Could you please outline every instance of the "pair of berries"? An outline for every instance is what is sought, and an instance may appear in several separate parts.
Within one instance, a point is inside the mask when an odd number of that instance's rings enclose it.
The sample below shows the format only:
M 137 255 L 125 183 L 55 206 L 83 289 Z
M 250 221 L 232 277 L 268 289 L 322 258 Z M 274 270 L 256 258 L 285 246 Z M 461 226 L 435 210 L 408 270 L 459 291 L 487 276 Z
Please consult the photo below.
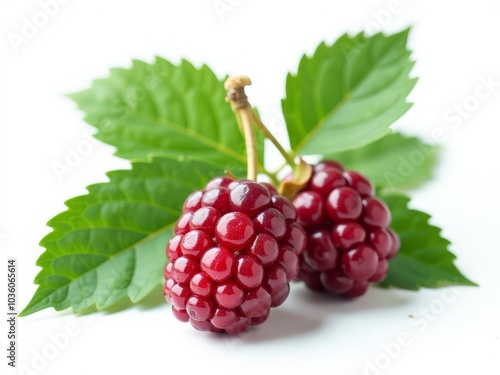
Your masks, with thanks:
M 365 292 L 370 283 L 383 280 L 387 272 L 387 261 L 397 253 L 399 246 L 398 236 L 389 228 L 390 214 L 384 203 L 373 197 L 373 188 L 365 177 L 355 172 L 345 172 L 340 164 L 333 162 L 322 162 L 315 166 L 313 174 L 307 186 L 291 201 L 278 194 L 273 185 L 244 180 L 235 181 L 227 177 L 218 177 L 210 181 L 203 190 L 193 192 L 185 201 L 182 215 L 177 223 L 174 236 L 167 245 L 167 256 L 170 261 L 165 268 L 164 296 L 171 303 L 174 316 L 184 322 L 190 322 L 197 330 L 241 334 L 251 326 L 260 324 L 267 320 L 271 308 L 281 305 L 289 295 L 289 282 L 298 279 L 314 290 L 325 290 L 348 297 L 357 297 Z

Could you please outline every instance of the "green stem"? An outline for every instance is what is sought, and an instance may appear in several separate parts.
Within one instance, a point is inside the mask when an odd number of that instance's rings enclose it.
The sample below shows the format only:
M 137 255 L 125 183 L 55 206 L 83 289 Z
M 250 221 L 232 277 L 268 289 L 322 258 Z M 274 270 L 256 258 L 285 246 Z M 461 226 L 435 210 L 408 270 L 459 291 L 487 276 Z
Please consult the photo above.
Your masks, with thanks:
M 258 158 L 256 150 L 255 135 L 253 131 L 252 122 L 252 117 L 248 114 L 247 108 L 243 108 L 238 110 L 237 115 L 239 116 L 244 135 L 246 147 L 247 161 L 247 177 L 249 180 L 256 181 L 257 177 Z
M 250 78 L 243 76 L 229 77 L 224 84 L 227 91 L 226 101 L 230 102 L 240 128 L 244 133 L 247 151 L 247 170 L 248 178 L 252 180 L 256 180 L 257 172 L 261 171 L 267 175 L 274 185 L 278 186 L 280 183 L 277 176 L 277 172 L 271 172 L 262 167 L 258 163 L 258 158 L 255 143 L 255 136 L 253 132 L 252 124 L 254 124 L 264 136 L 272 142 L 287 162 L 285 165 L 290 165 L 296 171 L 298 170 L 297 166 L 292 155 L 286 152 L 286 151 L 253 111 L 244 90 L 244 87 L 251 84 Z
M 294 169 L 296 168 L 296 164 L 293 157 L 288 153 L 286 151 L 269 130 L 263 123 L 259 117 L 252 111 L 254 121 L 258 128 L 264 135 L 264 136 L 268 138 L 278 150 L 282 156 L 283 156 L 289 166 L 290 165 Z

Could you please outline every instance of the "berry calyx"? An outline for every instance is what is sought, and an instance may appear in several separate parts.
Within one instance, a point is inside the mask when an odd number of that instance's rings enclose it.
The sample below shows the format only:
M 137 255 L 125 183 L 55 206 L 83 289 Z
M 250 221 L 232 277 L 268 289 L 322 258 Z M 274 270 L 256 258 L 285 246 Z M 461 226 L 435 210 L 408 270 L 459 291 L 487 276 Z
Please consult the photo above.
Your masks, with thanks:
M 346 171 L 340 163 L 333 161 L 323 161 L 314 166 L 312 175 L 308 183 L 292 200 L 297 210 L 297 222 L 303 226 L 307 233 L 307 243 L 304 251 L 300 257 L 301 264 L 298 279 L 303 281 L 310 289 L 319 291 L 324 290 L 350 298 L 358 297 L 364 294 L 371 283 L 383 281 L 388 271 L 388 260 L 396 255 L 400 248 L 399 236 L 389 227 L 391 220 L 390 211 L 385 203 L 374 196 L 373 186 L 367 177 L 355 171 Z

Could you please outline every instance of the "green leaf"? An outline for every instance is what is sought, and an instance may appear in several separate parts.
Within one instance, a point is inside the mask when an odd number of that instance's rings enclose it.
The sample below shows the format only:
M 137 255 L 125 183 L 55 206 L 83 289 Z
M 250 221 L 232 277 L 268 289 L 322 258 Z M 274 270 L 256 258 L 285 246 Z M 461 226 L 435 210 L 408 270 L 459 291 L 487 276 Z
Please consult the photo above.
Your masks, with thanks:
M 106 143 L 116 147 L 116 155 L 128 159 L 143 158 L 150 154 L 178 157 L 187 155 L 214 162 L 231 170 L 246 165 L 245 143 L 229 104 L 225 102 L 226 91 L 223 84 L 205 64 L 199 70 L 184 59 L 180 65 L 174 65 L 158 56 L 152 65 L 135 59 L 130 69 L 113 68 L 108 78 L 95 80 L 91 88 L 69 95 L 85 114 L 85 121 L 99 129 L 95 137 Z M 263 137 L 259 136 L 257 144 L 261 162 L 263 159 Z
M 450 242 L 441 236 L 441 230 L 429 224 L 430 215 L 407 207 L 410 199 L 403 195 L 383 192 L 379 195 L 388 205 L 392 214 L 392 226 L 401 238 L 401 249 L 397 256 L 390 261 L 388 277 L 378 286 L 387 287 L 393 286 L 404 289 L 417 290 L 422 287 L 435 288 L 453 285 L 476 286 L 478 285 L 465 277 L 452 262 L 457 258 L 448 249 Z
M 288 75 L 286 83 L 286 98 L 281 102 L 288 129 L 293 154 L 331 154 L 360 147 L 377 140 L 390 132 L 389 126 L 412 106 L 405 99 L 417 81 L 408 77 L 414 64 L 410 59 L 410 52 L 406 47 L 407 38 L 409 29 L 389 37 L 379 33 L 369 38 L 361 34 L 354 37 L 343 35 L 332 45 L 320 44 L 312 57 L 303 56 L 296 75 Z
M 394 133 L 364 147 L 331 155 L 325 155 L 325 158 L 337 160 L 343 164 L 346 168 L 359 171 L 367 176 L 376 185 L 381 185 L 390 190 L 404 190 L 414 188 L 431 178 L 438 154 L 438 146 L 427 144 L 415 137 L 409 137 L 399 133 Z
M 109 182 L 89 186 L 87 195 L 76 197 L 66 202 L 68 209 L 50 220 L 48 225 L 54 229 L 40 243 L 46 250 L 36 262 L 42 269 L 35 279 L 38 289 L 30 302 L 20 315 L 28 315 L 49 307 L 60 310 L 72 307 L 75 313 L 94 306 L 98 309 L 105 309 L 127 296 L 134 303 L 142 299 L 162 282 L 164 266 L 166 262 L 165 247 L 181 211 L 183 202 L 189 193 L 203 186 L 209 178 L 221 174 L 221 169 L 215 165 L 193 160 L 179 160 L 157 157 L 145 162 L 134 162 L 131 170 L 121 170 L 108 173 Z

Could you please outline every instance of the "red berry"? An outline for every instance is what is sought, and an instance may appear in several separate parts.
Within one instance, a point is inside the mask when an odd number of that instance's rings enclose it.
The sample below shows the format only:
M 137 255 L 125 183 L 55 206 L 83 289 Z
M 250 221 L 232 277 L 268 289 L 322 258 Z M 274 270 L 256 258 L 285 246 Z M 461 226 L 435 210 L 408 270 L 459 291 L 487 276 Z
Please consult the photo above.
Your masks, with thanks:
M 314 166 L 312 176 L 305 188 L 296 196 L 293 202 L 297 210 L 298 222 L 303 224 L 307 230 L 307 241 L 304 252 L 300 255 L 301 259 L 298 279 L 304 282 L 308 288 L 319 291 L 324 290 L 351 298 L 364 294 L 371 282 L 380 282 L 386 277 L 388 270 L 388 260 L 396 255 L 400 247 L 399 237 L 388 226 L 391 220 L 390 213 L 384 202 L 373 196 L 374 192 L 373 186 L 367 177 L 355 171 L 345 171 L 342 165 L 333 161 L 324 161 Z M 289 232 L 293 224 L 289 224 L 287 232 L 279 244 L 286 242 L 292 243 Z
M 366 198 L 363 202 L 364 210 L 363 221 L 370 226 L 383 228 L 387 227 L 390 223 L 391 219 L 390 212 L 388 208 L 385 203 L 380 200 L 376 198 Z
M 226 309 L 219 306 L 215 311 L 215 312 L 210 322 L 216 327 L 222 329 L 228 328 L 236 323 L 238 319 L 238 313 L 233 309 Z
M 317 291 L 322 291 L 325 289 L 320 278 L 323 274 L 323 273 L 315 271 L 311 273 L 304 273 L 301 278 L 309 289 Z
M 327 168 L 314 172 L 309 182 L 308 189 L 309 189 L 322 195 L 323 196 L 328 196 L 333 189 L 346 185 L 346 180 L 342 174 L 338 169 L 327 167 Z
M 277 258 L 279 253 L 279 249 L 278 244 L 276 240 L 273 236 L 267 234 L 261 233 L 256 236 L 251 245 L 247 246 L 246 253 L 252 256 L 259 260 L 263 266 L 268 266 L 275 262 Z
M 277 209 L 271 208 L 262 212 L 255 217 L 254 221 L 254 226 L 257 231 L 261 233 L 265 233 L 269 234 L 273 236 L 278 240 L 282 238 L 285 235 L 287 227 L 285 219 L 281 213 Z
M 254 326 L 259 325 L 263 323 L 269 318 L 270 314 L 270 309 L 267 309 L 266 312 L 261 315 L 260 316 L 251 318 L 251 325 Z
M 370 233 L 369 237 L 371 246 L 373 247 L 378 254 L 380 258 L 387 258 L 390 253 L 392 249 L 392 237 L 386 229 L 377 229 Z
M 271 197 L 277 195 L 278 195 L 278 193 L 275 187 L 271 184 L 267 182 L 263 182 L 260 184 L 266 187 L 268 191 L 271 196 Z
M 286 284 L 285 288 L 284 288 L 280 291 L 276 293 L 271 296 L 271 307 L 275 307 L 279 306 L 284 303 L 287 298 L 289 294 L 290 288 L 289 284 Z
M 181 251 L 183 255 L 190 256 L 198 259 L 210 248 L 214 247 L 214 243 L 210 235 L 206 232 L 198 230 L 192 230 L 184 235 L 181 241 L 180 246 Z
M 172 306 L 172 312 L 175 317 L 180 321 L 183 322 L 188 322 L 189 320 L 189 316 L 186 310 L 184 309 L 179 309 L 174 306 Z
M 173 273 L 173 263 L 168 263 L 164 269 L 164 278 L 167 279 L 172 279 Z
M 387 259 L 392 259 L 398 252 L 400 248 L 400 239 L 399 237 L 393 230 L 389 229 L 388 232 L 390 234 L 392 242 L 392 245 L 391 250 L 387 257 Z
M 204 231 L 209 234 L 214 234 L 216 224 L 220 217 L 219 211 L 212 207 L 202 207 L 193 213 L 190 220 L 189 225 L 191 230 L 200 230 Z
M 266 268 L 266 273 L 264 278 L 264 282 L 263 284 L 272 295 L 277 294 L 283 290 L 288 284 L 287 274 L 281 266 L 275 264 L 271 266 Z
M 199 296 L 204 297 L 208 297 L 213 293 L 214 287 L 213 281 L 208 277 L 206 273 L 202 272 L 194 275 L 190 281 L 190 288 L 193 293 Z
M 271 197 L 267 188 L 261 184 L 251 181 L 240 183 L 233 188 L 230 194 L 230 208 L 234 211 L 242 212 L 251 217 L 263 210 L 271 205 Z
M 186 199 L 185 203 L 184 201 L 183 209 L 182 209 L 184 213 L 190 212 L 194 212 L 200 208 L 201 208 L 201 203 L 204 192 L 201 190 L 197 190 L 189 195 Z
M 351 248 L 356 245 L 364 242 L 366 237 L 366 233 L 364 227 L 360 224 L 353 222 L 348 223 L 335 225 L 333 228 L 332 235 L 334 245 L 340 250 L 345 251 Z
M 262 265 L 257 262 L 254 258 L 247 256 L 242 256 L 237 259 L 236 271 L 234 276 L 235 278 L 243 288 L 250 289 L 258 287 L 262 282 L 263 277 L 264 273 Z
M 241 250 L 250 243 L 254 235 L 254 229 L 252 221 L 246 214 L 239 212 L 230 212 L 221 217 L 216 226 L 215 235 L 218 243 L 234 250 Z
M 353 220 L 357 220 L 361 215 L 363 207 L 361 197 L 356 191 L 349 187 L 340 187 L 333 190 L 329 195 L 326 204 L 326 210 L 329 216 L 333 221 L 338 222 Z
M 323 160 L 325 161 L 322 161 L 313 167 L 314 172 L 318 172 L 323 170 L 327 168 L 336 169 L 342 171 L 344 170 L 343 166 L 339 163 L 335 161 L 327 160 Z
M 297 216 L 297 213 L 293 203 L 284 197 L 279 195 L 276 195 L 271 198 L 273 207 L 279 211 L 283 216 L 286 220 L 296 220 Z
M 369 286 L 369 282 L 365 281 L 356 281 L 351 289 L 347 292 L 342 295 L 349 298 L 353 298 L 358 297 L 366 293 L 367 290 Z
M 331 239 L 330 233 L 325 230 L 319 230 L 312 233 L 308 238 L 308 243 L 306 251 L 304 253 L 304 259 L 306 263 L 311 266 L 311 268 L 317 271 L 326 271 L 333 268 L 337 265 L 337 251 Z
M 347 292 L 352 288 L 354 284 L 354 280 L 346 276 L 341 270 L 337 269 L 333 269 L 326 272 L 320 273 L 320 280 L 323 287 L 329 291 L 337 294 L 341 294 Z
M 190 194 L 183 206 L 183 214 L 176 225 L 175 234 L 168 243 L 166 253 L 170 261 L 164 270 L 165 279 L 164 290 L 165 299 L 173 305 L 172 312 L 177 319 L 191 324 L 196 330 L 234 334 L 244 333 L 251 325 L 262 324 L 269 316 L 270 308 L 282 304 L 286 299 L 290 290 L 288 282 L 298 275 L 298 254 L 302 253 L 306 244 L 306 232 L 295 220 L 297 216 L 296 209 L 290 201 L 279 195 L 271 185 L 242 180 L 234 181 L 227 177 L 219 177 L 211 180 L 204 189 Z
M 176 282 L 180 283 L 184 283 L 189 282 L 194 275 L 199 271 L 199 263 L 192 258 L 183 256 L 178 258 L 173 265 L 172 277 Z
M 373 187 L 371 183 L 368 178 L 361 174 L 355 171 L 346 171 L 342 174 L 347 181 L 349 185 L 355 190 L 363 197 L 368 197 L 373 195 L 374 191 Z
M 241 334 L 247 331 L 250 326 L 251 322 L 250 318 L 239 315 L 237 317 L 237 321 L 232 325 L 231 326 L 226 328 L 225 330 L 228 334 L 237 335 Z
M 207 191 L 204 195 L 202 199 L 202 207 L 212 207 L 216 209 L 219 213 L 225 213 L 229 211 L 229 189 L 222 187 L 218 187 L 220 188 L 215 188 Z
M 259 287 L 249 291 L 246 295 L 243 301 L 240 306 L 242 313 L 246 316 L 251 318 L 260 316 L 268 311 L 271 306 L 271 296 L 263 287 Z
M 376 270 L 369 280 L 371 282 L 379 282 L 385 279 L 386 276 L 388 271 L 388 261 L 385 259 L 381 259 L 379 262 Z
M 167 256 L 171 261 L 175 261 L 177 259 L 182 256 L 182 253 L 180 245 L 183 238 L 183 236 L 181 235 L 176 235 L 170 239 L 167 245 L 167 251 L 166 249 Z
M 172 279 L 167 279 L 166 283 L 164 284 L 163 291 L 164 296 L 167 302 L 171 303 L 171 299 L 172 289 L 174 285 L 176 285 L 175 281 Z
M 203 321 L 207 320 L 211 318 L 214 312 L 215 308 L 214 304 L 211 299 L 209 299 L 193 295 L 188 300 L 186 306 L 186 310 L 188 314 L 191 319 L 199 321 Z
M 233 181 L 230 177 L 226 176 L 221 176 L 223 177 L 216 177 L 209 181 L 206 186 L 206 190 L 217 189 L 215 188 L 225 187 L 227 188 Z
M 219 306 L 229 309 L 235 308 L 241 305 L 245 294 L 242 288 L 237 284 L 233 281 L 228 281 L 224 283 L 219 283 L 216 289 L 214 294 L 215 300 Z
M 298 223 L 306 228 L 315 226 L 319 225 L 323 223 L 325 218 L 323 200 L 323 198 L 320 194 L 313 191 L 305 191 L 297 194 L 293 200 L 293 203 L 296 208 L 298 217 L 297 220 Z
M 296 222 L 292 222 L 288 224 L 287 232 L 280 242 L 280 244 L 285 244 L 290 246 L 294 250 L 297 255 L 300 255 L 304 250 L 306 246 L 307 240 L 307 236 L 305 231 L 301 225 Z
M 220 332 L 221 332 L 221 330 L 212 325 L 211 322 L 207 321 L 198 321 L 191 318 L 190 317 L 189 321 L 192 326 L 196 329 L 200 331 Z
M 201 259 L 201 270 L 205 273 L 214 281 L 219 282 L 224 281 L 230 278 L 233 272 L 233 268 L 235 263 L 234 255 L 231 251 L 224 247 L 214 247 L 206 252 Z
M 179 220 L 178 221 L 175 228 L 175 232 L 177 235 L 181 235 L 186 233 L 190 230 L 189 223 L 192 215 L 191 211 L 187 213 L 183 214 Z
M 190 292 L 189 287 L 184 284 L 173 284 L 172 288 L 171 289 L 171 293 L 170 298 L 172 305 L 179 309 L 185 309 L 186 307 L 187 300 L 190 296 Z
M 299 270 L 299 266 L 297 254 L 295 253 L 294 249 L 289 246 L 280 247 L 279 253 L 277 261 L 277 264 L 281 266 L 285 272 L 287 276 L 287 280 L 290 281 L 296 278 L 298 274 Z
M 352 279 L 357 281 L 366 280 L 373 276 L 378 267 L 378 255 L 372 248 L 366 245 L 361 245 L 342 255 L 342 266 L 345 274 Z

